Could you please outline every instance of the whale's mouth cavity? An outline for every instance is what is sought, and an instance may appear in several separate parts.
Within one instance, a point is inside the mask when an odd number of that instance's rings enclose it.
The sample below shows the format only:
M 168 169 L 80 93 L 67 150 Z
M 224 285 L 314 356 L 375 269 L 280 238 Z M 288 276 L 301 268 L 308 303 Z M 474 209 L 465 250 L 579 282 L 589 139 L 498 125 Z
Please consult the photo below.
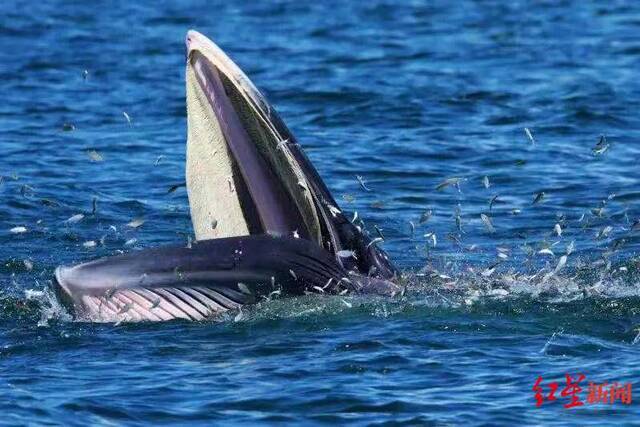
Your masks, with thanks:
M 230 60 L 196 33 L 190 32 L 187 38 L 187 68 L 186 72 L 188 120 L 187 167 L 187 186 L 195 235 L 198 240 L 254 234 L 294 235 L 321 242 L 321 232 L 312 191 L 303 172 L 288 150 L 289 138 L 274 122 L 271 107 Z

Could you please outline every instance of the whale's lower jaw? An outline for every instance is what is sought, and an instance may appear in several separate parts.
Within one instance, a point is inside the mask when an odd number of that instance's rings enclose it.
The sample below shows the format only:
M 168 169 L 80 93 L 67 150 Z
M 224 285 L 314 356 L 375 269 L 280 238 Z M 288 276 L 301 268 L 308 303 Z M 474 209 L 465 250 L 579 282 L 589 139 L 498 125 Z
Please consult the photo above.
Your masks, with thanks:
M 309 293 L 343 294 L 349 292 L 370 292 L 386 295 L 394 295 L 401 289 L 391 282 L 359 276 L 344 270 L 331 255 L 309 240 L 257 235 L 217 239 L 197 242 L 188 247 L 168 247 L 138 251 L 118 256 L 104 258 L 71 267 L 58 267 L 55 276 L 56 289 L 78 320 L 95 322 L 158 321 L 175 319 L 202 320 L 215 317 L 227 311 L 271 297 Z
M 98 260 L 71 267 L 60 267 L 56 270 L 55 288 L 79 319 L 91 321 L 126 321 L 183 319 L 202 320 L 272 295 L 298 295 L 307 292 L 335 293 L 371 291 L 388 295 L 399 291 L 391 281 L 399 272 L 361 227 L 348 220 L 293 136 L 276 112 L 239 68 L 212 42 L 192 30 L 187 36 L 187 105 L 188 127 L 186 182 L 196 241 L 191 247 L 150 249 Z

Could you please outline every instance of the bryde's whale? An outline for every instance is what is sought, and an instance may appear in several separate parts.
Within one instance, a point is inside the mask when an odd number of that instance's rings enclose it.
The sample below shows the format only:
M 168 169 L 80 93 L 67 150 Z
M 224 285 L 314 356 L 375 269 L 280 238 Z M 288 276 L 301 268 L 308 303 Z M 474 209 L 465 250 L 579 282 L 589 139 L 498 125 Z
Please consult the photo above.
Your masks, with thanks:
M 148 249 L 100 259 L 69 267 L 56 268 L 54 286 L 59 296 L 79 320 L 103 322 L 136 321 L 155 321 L 177 319 L 201 320 L 275 294 L 298 295 L 310 292 L 341 294 L 350 292 L 392 295 L 401 290 L 395 282 L 399 272 L 387 256 L 361 227 L 348 220 L 296 140 L 273 108 L 248 78 L 217 45 L 195 30 L 187 33 L 186 93 L 188 126 L 186 179 L 190 210 L 196 241 L 187 247 L 165 247 Z

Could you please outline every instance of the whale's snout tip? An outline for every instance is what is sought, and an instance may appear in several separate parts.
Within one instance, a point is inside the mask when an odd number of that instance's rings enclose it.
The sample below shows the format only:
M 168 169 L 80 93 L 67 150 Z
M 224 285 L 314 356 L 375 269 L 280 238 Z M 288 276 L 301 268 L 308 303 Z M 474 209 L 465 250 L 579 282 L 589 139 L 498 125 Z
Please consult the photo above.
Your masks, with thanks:
M 194 30 L 188 30 L 185 37 L 185 44 L 187 49 L 189 49 L 191 43 L 194 37 Z
M 198 41 L 202 40 L 204 36 L 196 30 L 191 29 L 187 31 L 187 33 L 185 37 L 185 46 L 188 54 L 197 45 Z

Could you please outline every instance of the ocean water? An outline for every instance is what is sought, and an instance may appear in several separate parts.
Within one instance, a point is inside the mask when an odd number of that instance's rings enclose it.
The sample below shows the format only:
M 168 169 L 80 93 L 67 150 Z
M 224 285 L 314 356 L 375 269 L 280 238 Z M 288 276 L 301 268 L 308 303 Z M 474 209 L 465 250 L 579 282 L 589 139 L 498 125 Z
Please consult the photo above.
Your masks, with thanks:
M 640 225 L 633 226 L 640 217 L 640 7 L 626 2 L 446 2 L 259 2 L 71 2 L 46 0 L 0 3 L 0 200 L 0 425 L 79 425 L 236 424 L 577 425 L 632 424 L 640 414 L 637 402 L 589 403 L 589 382 L 640 385 L 640 256 Z M 184 36 L 191 27 L 211 37 L 240 65 L 277 108 L 345 210 L 358 213 L 372 233 L 376 224 L 386 237 L 383 246 L 407 275 L 407 293 L 397 298 L 307 296 L 264 301 L 250 309 L 204 323 L 90 324 L 73 321 L 49 291 L 54 267 L 141 248 L 188 241 L 192 232 L 185 189 L 168 190 L 184 180 L 185 145 Z M 555 398 L 537 407 L 533 387 L 539 376 L 546 396 L 551 382 L 559 383 Z M 569 408 L 565 374 L 579 380 L 581 406 Z M 138 229 L 125 225 L 137 217 L 145 220 Z M 65 221 L 77 213 L 85 215 L 79 222 Z M 355 175 L 362 176 L 370 192 L 362 188 Z

